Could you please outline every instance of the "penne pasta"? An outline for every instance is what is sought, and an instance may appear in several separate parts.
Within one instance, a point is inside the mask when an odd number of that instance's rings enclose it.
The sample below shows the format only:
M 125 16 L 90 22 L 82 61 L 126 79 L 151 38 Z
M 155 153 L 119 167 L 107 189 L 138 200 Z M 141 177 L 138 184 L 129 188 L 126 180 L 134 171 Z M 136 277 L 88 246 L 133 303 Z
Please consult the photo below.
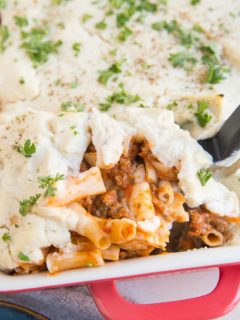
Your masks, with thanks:
M 46 261 L 47 270 L 51 273 L 53 274 L 59 272 L 72 269 L 84 267 L 92 267 L 104 265 L 104 261 L 101 254 L 101 250 L 95 249 L 94 250 L 74 252 L 72 253 L 66 253 L 60 254 L 56 252 L 48 254 Z
M 120 252 L 120 248 L 119 247 L 115 245 L 111 245 L 110 247 L 104 250 L 102 250 L 102 255 L 103 259 L 111 261 L 118 261 L 119 259 Z
M 153 166 L 151 165 L 149 161 L 145 160 L 146 172 L 146 178 L 149 183 L 153 183 L 157 184 L 158 180 L 158 177 L 157 172 Z
M 167 205 L 171 205 L 173 203 L 174 199 L 174 192 L 170 182 L 168 181 L 160 181 L 158 187 L 158 196 L 161 201 Z
M 136 233 L 136 224 L 135 222 L 131 220 L 126 218 L 120 219 L 108 219 L 108 220 L 96 218 L 96 221 L 98 221 L 102 228 L 109 237 L 111 242 L 117 244 L 123 243 L 131 240 L 135 237 Z
M 153 218 L 155 216 L 155 212 L 154 207 L 152 202 L 152 198 L 151 191 L 149 183 L 145 182 L 141 182 L 143 183 L 136 184 L 132 187 L 130 196 L 128 201 L 129 203 L 129 207 L 134 220 L 138 221 L 141 220 Z
M 90 166 L 95 167 L 96 165 L 96 156 L 97 158 L 96 152 L 86 152 L 84 156 L 84 159 L 87 161 Z
M 81 199 L 87 196 L 95 195 L 104 193 L 106 190 L 101 174 L 100 169 L 96 167 L 93 167 L 88 170 L 79 174 L 78 176 L 70 177 L 66 180 L 59 182 L 59 186 L 58 191 L 54 197 L 47 198 L 47 204 L 53 206 L 65 206 L 71 203 Z
M 223 245 L 224 241 L 224 237 L 222 233 L 218 231 L 213 229 L 214 230 L 209 231 L 209 232 L 202 236 L 201 237 L 204 243 L 210 247 L 214 247 Z
M 185 222 L 189 221 L 189 215 L 187 211 L 186 212 L 183 206 L 185 200 L 183 196 L 178 192 L 174 192 L 174 198 L 170 208 L 170 212 L 172 216 L 172 221 Z
M 98 222 L 97 219 L 90 214 L 78 203 L 75 203 L 71 205 L 71 209 L 77 213 L 78 215 L 78 221 L 76 229 L 74 231 L 92 241 L 92 242 L 97 248 L 101 249 L 105 249 L 110 246 L 111 242 L 109 237 L 103 230 L 101 226 Z

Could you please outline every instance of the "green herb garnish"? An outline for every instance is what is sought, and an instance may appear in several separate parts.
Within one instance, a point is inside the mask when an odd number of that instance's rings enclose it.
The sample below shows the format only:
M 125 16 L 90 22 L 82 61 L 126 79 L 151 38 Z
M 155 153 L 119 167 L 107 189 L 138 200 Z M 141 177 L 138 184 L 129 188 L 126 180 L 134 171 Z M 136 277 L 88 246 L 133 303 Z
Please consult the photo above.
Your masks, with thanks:
M 229 68 L 225 67 L 220 60 L 217 50 L 216 44 L 212 43 L 207 46 L 203 46 L 202 45 L 201 50 L 203 54 L 202 59 L 203 63 L 207 65 L 208 70 L 205 78 L 205 82 L 208 83 L 212 84 L 216 84 L 220 82 L 226 78 L 226 74 L 229 72 Z
M 9 233 L 7 232 L 2 235 L 2 240 L 6 242 L 7 241 L 11 240 L 11 237 Z
M 118 36 L 118 40 L 122 42 L 126 41 L 132 34 L 133 33 L 131 29 L 125 26 L 126 27 L 123 27 Z
M 197 175 L 200 181 L 202 186 L 205 186 L 207 182 L 212 176 L 212 175 L 208 169 L 200 169 L 197 173 Z
M 8 39 L 10 35 L 9 32 L 8 27 L 4 25 L 3 25 L 1 26 L 0 27 L 0 53 L 4 52 L 6 48 L 6 42 Z
M 39 198 L 40 198 L 41 194 L 37 194 L 34 196 L 32 196 L 28 199 L 27 199 L 20 201 L 19 212 L 22 216 L 26 216 L 31 210 L 34 205 L 35 205 Z
M 69 101 L 65 102 L 64 101 L 61 105 L 61 110 L 65 112 L 82 112 L 84 110 L 84 106 L 83 104 Z
M 23 252 L 19 252 L 18 257 L 21 261 L 28 262 L 30 261 L 29 257 L 24 254 Z
M 70 125 L 70 128 L 75 136 L 80 134 L 79 133 L 77 130 L 77 126 L 76 125 L 72 125 L 71 127 Z
M 86 14 L 88 13 L 84 14 L 81 18 L 81 21 L 84 23 L 93 17 L 92 16 L 91 14 Z
M 188 63 L 188 65 L 190 64 L 192 65 L 196 63 L 198 61 L 195 58 L 188 54 L 184 52 L 178 52 L 180 53 L 170 54 L 170 55 L 168 59 L 172 64 L 175 68 L 178 67 L 184 68 Z
M 77 57 L 79 55 L 81 48 L 82 44 L 78 42 L 75 42 L 72 46 L 72 48 L 74 52 L 75 57 Z
M 121 73 L 122 71 L 122 65 L 124 60 L 121 60 L 117 62 L 111 65 L 112 66 L 107 69 L 108 70 L 100 71 L 100 74 L 98 78 L 98 82 L 102 84 L 106 85 L 109 79 L 113 76 Z
M 25 82 L 24 78 L 20 78 L 19 81 L 19 82 L 21 85 L 25 84 Z
M 28 21 L 26 17 L 20 16 L 14 16 L 14 18 L 16 25 L 20 27 L 20 28 L 24 27 L 28 25 Z
M 190 4 L 194 6 L 200 3 L 201 0 L 191 0 Z
M 209 106 L 207 102 L 201 101 L 197 103 L 199 104 L 198 105 L 197 112 L 195 114 L 197 121 L 200 126 L 200 127 L 205 128 L 208 123 L 212 120 L 213 116 L 207 112 L 207 109 L 209 109 Z
M 23 42 L 21 46 L 21 47 L 25 49 L 27 54 L 34 63 L 34 66 L 47 62 L 50 54 L 58 53 L 58 48 L 62 45 L 62 41 L 60 40 L 54 42 L 48 39 L 49 32 L 48 28 L 33 28 L 30 32 L 26 32 L 22 31 L 21 35 L 22 35 Z
M 107 26 L 106 22 L 105 21 L 101 21 L 97 23 L 96 23 L 95 27 L 98 29 L 103 30 L 105 30 Z
M 174 110 L 178 105 L 177 101 L 174 101 L 170 103 L 166 106 L 166 109 L 170 110 Z
M 0 0 L 0 9 L 5 9 L 7 5 L 7 0 Z
M 56 174 L 56 176 L 55 177 L 47 176 L 42 177 L 38 177 L 39 187 L 42 189 L 46 189 L 44 195 L 46 197 L 55 196 L 57 189 L 55 186 L 56 182 L 64 179 L 64 175 L 62 174 Z
M 36 151 L 36 147 L 34 143 L 32 143 L 30 139 L 27 139 L 24 143 L 23 145 L 19 145 L 17 148 L 17 151 L 22 154 L 27 158 L 33 157 L 32 156 Z
M 115 93 L 112 95 L 107 97 L 105 103 L 101 103 L 100 106 L 100 110 L 103 111 L 108 111 L 111 107 L 113 103 L 123 104 L 128 105 L 132 104 L 141 100 L 139 96 L 137 95 L 133 95 L 127 92 L 122 84 L 119 85 L 120 91 Z

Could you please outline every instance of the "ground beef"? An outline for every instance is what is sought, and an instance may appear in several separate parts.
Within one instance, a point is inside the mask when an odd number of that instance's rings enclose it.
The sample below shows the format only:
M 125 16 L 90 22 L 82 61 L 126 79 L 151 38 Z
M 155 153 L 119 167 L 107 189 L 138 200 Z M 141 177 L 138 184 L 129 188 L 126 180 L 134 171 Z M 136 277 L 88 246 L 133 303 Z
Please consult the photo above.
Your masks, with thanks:
M 129 211 L 126 207 L 121 204 L 118 198 L 118 195 L 116 190 L 110 190 L 105 193 L 105 194 L 92 197 L 85 198 L 82 202 L 83 205 L 86 209 L 89 212 L 93 215 L 102 218 L 116 218 L 114 219 L 128 218 L 129 216 Z
M 88 170 L 89 170 L 90 167 L 88 163 L 86 162 L 88 161 L 83 160 L 80 166 L 80 172 L 84 172 Z
M 216 230 L 223 234 L 225 238 L 229 238 L 229 234 L 230 224 L 225 218 L 213 213 L 209 212 L 205 210 L 198 209 L 194 209 L 189 212 L 190 214 L 190 219 L 188 231 L 188 235 L 192 237 L 196 237 L 201 236 L 205 234 L 211 230 Z
M 133 143 L 130 147 L 127 155 L 123 155 L 121 156 L 119 161 L 115 166 L 110 169 L 102 170 L 103 171 L 104 171 L 103 175 L 107 176 L 107 178 L 115 182 L 116 185 L 122 188 L 125 188 L 133 182 L 133 174 L 136 169 L 139 159 L 136 159 L 139 153 L 140 149 L 140 145 L 134 144 Z

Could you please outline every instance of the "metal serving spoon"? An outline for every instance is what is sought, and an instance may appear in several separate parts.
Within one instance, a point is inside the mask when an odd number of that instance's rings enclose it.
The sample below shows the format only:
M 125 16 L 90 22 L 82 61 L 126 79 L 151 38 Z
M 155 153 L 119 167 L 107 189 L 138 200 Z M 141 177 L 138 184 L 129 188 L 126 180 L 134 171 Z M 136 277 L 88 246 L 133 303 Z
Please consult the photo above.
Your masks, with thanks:
M 217 135 L 212 138 L 207 139 L 198 141 L 201 146 L 213 156 L 214 161 L 219 161 L 224 159 L 231 155 L 236 150 L 240 149 L 240 105 L 226 121 L 220 130 Z

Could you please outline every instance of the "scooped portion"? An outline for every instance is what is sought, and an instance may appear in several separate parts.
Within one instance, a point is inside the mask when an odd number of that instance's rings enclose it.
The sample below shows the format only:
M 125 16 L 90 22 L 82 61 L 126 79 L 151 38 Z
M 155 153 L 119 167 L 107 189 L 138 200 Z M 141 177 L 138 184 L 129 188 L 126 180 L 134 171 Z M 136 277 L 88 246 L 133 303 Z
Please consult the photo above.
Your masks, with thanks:
M 214 180 L 209 169 L 212 163 L 211 158 L 187 132 L 174 123 L 172 111 L 153 109 L 127 108 L 115 110 L 114 118 L 95 109 L 90 112 L 66 112 L 58 116 L 45 112 L 30 110 L 13 118 L 0 128 L 0 158 L 1 168 L 0 181 L 1 185 L 0 204 L 0 268 L 4 271 L 16 273 L 27 273 L 35 271 L 47 270 L 53 273 L 68 269 L 103 265 L 107 261 L 113 261 L 133 257 L 206 246 L 218 246 L 228 244 L 233 235 L 233 220 L 239 216 L 239 205 L 237 195 L 215 180 Z

